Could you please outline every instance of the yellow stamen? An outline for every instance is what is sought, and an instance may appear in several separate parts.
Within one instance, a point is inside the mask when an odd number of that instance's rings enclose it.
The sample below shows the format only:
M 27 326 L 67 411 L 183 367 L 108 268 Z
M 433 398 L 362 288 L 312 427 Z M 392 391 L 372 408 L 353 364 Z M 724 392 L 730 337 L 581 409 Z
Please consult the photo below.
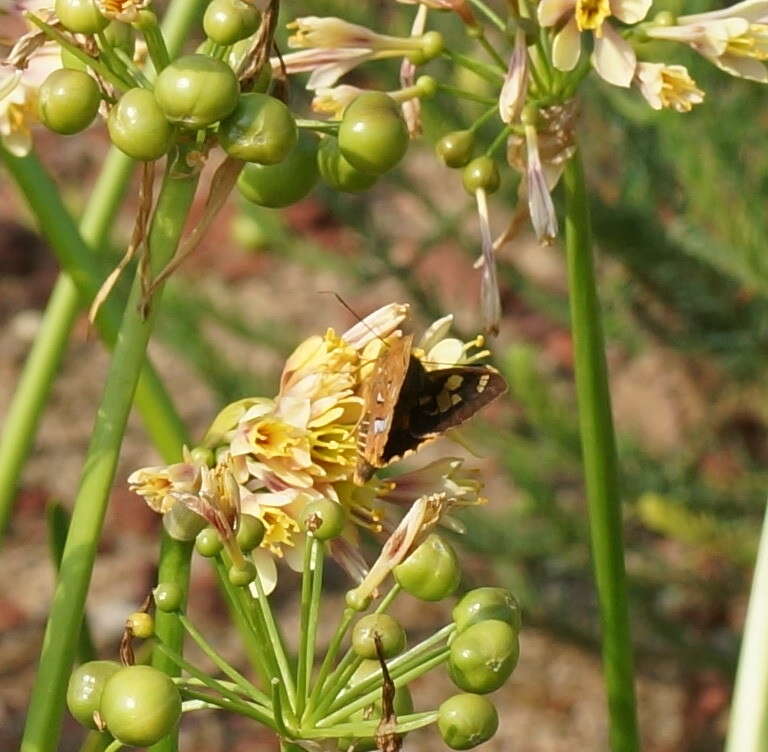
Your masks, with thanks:
M 589 30 L 594 30 L 596 35 L 601 37 L 601 28 L 603 23 L 611 14 L 609 0 L 577 0 L 575 14 L 577 25 L 580 31 Z

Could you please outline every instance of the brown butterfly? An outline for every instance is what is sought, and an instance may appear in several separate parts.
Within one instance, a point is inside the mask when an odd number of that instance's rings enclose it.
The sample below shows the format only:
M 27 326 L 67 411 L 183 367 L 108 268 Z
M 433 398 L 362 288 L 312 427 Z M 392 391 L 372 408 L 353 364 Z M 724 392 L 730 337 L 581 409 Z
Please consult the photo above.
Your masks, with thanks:
M 428 370 L 411 351 L 413 335 L 406 335 L 395 341 L 377 360 L 372 373 L 363 386 L 363 414 L 357 429 L 358 459 L 353 481 L 360 486 L 371 478 L 377 468 L 381 468 L 417 449 L 424 443 L 465 422 L 483 407 L 505 392 L 507 388 L 506 382 L 496 369 L 489 366 L 459 366 Z

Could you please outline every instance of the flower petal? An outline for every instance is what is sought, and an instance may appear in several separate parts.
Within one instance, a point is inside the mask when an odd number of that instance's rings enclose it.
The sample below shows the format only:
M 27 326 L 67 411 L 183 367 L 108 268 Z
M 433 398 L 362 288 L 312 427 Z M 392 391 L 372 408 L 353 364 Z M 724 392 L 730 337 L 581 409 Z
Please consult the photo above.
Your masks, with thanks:
M 727 54 L 717 58 L 712 58 L 712 62 L 725 72 L 735 76 L 763 83 L 768 83 L 768 69 L 763 61 Z
M 643 20 L 646 16 L 652 5 L 653 0 L 610 0 L 611 13 L 621 21 L 627 24 L 634 24 Z
M 689 24 L 709 21 L 732 17 L 736 17 L 743 18 L 753 23 L 761 23 L 768 22 L 768 0 L 743 0 L 743 1 L 727 7 L 703 13 L 680 16 L 677 21 L 682 24 Z
M 636 66 L 636 56 L 633 48 L 611 25 L 606 23 L 603 27 L 603 34 L 601 38 L 595 38 L 595 44 L 592 59 L 592 64 L 600 76 L 609 83 L 617 86 L 628 87 L 632 80 Z
M 541 0 L 537 9 L 537 17 L 540 25 L 546 27 L 552 26 L 558 23 L 567 13 L 572 12 L 575 7 L 575 0 Z
M 573 70 L 576 66 L 580 57 L 581 51 L 581 33 L 578 28 L 575 18 L 572 18 L 557 34 L 554 39 L 552 53 L 554 66 L 559 70 L 567 72 Z
M 250 556 L 256 568 L 257 572 L 264 594 L 269 596 L 274 590 L 277 583 L 277 569 L 274 557 L 270 552 L 265 549 L 260 548 L 251 552 Z M 258 592 L 254 592 L 254 597 L 258 597 Z M 252 592 L 256 589 L 252 584 Z

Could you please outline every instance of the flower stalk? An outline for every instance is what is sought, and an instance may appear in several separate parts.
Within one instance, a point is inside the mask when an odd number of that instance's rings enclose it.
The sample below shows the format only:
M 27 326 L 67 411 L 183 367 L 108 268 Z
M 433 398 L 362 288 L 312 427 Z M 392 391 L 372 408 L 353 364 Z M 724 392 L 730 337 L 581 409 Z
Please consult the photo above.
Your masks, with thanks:
M 580 154 L 576 152 L 566 165 L 564 176 L 566 203 L 566 243 L 575 375 L 586 489 L 589 512 L 593 562 L 601 615 L 603 667 L 609 710 L 611 749 L 615 752 L 637 752 L 639 745 L 635 703 L 634 675 L 623 548 L 623 539 L 618 467 L 604 344 L 592 253 L 590 219 Z
M 141 296 L 141 285 L 138 277 L 134 282 L 117 340 L 73 509 L 72 520 L 46 630 L 37 677 L 32 694 L 22 746 L 23 752 L 52 752 L 56 747 L 63 711 L 68 674 L 71 669 L 93 564 L 125 428 L 153 323 L 154 311 L 144 320 L 137 309 Z M 148 239 L 155 272 L 172 257 L 181 236 L 197 183 L 197 175 L 179 175 L 172 166 L 165 179 Z

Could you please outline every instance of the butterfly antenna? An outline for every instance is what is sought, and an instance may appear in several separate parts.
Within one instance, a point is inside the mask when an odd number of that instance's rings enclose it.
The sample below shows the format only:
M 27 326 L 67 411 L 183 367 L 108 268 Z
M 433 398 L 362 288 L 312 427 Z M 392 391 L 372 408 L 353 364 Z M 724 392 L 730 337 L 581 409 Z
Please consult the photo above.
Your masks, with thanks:
M 365 322 L 364 318 L 359 315 L 338 293 L 332 290 L 318 290 L 318 294 L 328 294 L 333 295 L 342 306 L 361 324 L 377 339 L 383 344 L 388 347 L 388 343 L 372 328 Z

